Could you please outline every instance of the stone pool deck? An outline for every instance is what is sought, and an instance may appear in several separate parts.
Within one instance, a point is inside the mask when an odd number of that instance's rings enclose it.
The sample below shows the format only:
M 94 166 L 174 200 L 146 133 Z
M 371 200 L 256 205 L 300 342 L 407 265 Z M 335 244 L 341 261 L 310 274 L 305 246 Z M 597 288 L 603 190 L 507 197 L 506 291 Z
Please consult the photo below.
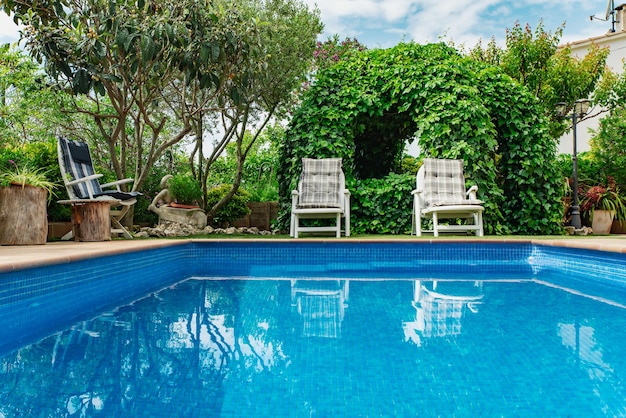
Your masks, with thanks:
M 51 242 L 44 245 L 28 246 L 0 246 L 0 273 L 53 264 L 69 262 L 110 255 L 185 244 L 192 241 L 203 241 L 199 239 L 156 239 L 154 240 L 116 240 L 104 242 L 77 242 L 73 241 Z M 442 238 L 432 239 L 388 236 L 379 238 L 369 237 L 365 238 L 353 237 L 339 239 L 348 242 L 382 242 L 414 240 L 420 242 L 527 242 L 573 248 L 580 248 L 621 253 L 626 254 L 626 235 L 576 238 L 543 238 L 539 239 L 525 238 L 500 238 L 496 237 L 476 238 Z M 249 241 L 269 242 L 290 240 L 294 242 L 301 242 L 309 240 L 320 241 L 337 241 L 329 238 L 306 238 L 295 240 L 288 238 L 276 238 L 259 240 L 250 238 L 229 238 L 223 242 Z M 220 239 L 209 239 L 213 242 L 220 241 Z

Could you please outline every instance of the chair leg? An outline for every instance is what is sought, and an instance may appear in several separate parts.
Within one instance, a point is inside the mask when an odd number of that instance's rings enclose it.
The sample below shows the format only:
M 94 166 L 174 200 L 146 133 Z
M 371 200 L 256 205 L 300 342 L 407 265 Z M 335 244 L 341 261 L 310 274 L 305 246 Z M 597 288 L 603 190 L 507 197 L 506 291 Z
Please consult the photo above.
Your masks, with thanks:
M 421 223 L 421 215 L 420 210 L 417 204 L 417 197 L 414 197 L 413 211 L 412 232 L 412 234 L 414 229 L 415 231 L 416 236 L 421 236 L 422 234 Z
M 350 212 L 348 211 L 346 211 L 345 216 L 344 223 L 345 221 L 345 236 L 348 237 L 350 236 Z
M 337 213 L 336 218 L 336 237 L 339 238 L 341 237 L 341 213 Z
M 117 211 L 115 215 L 111 214 L 112 232 L 115 228 L 115 232 L 122 233 L 123 236 L 128 239 L 133 239 L 133 237 L 127 229 L 121 224 L 121 220 L 126 214 L 129 211 L 130 207 L 129 205 L 122 205 L 122 208 L 118 211 Z
M 294 237 L 295 229 L 295 219 L 296 217 L 292 210 L 291 216 L 290 227 L 290 237 Z
M 434 237 L 438 237 L 438 232 L 439 234 L 438 227 L 438 216 L 436 211 L 434 212 L 433 213 L 433 219 L 432 217 L 433 223 L 433 231 Z
M 73 238 L 73 227 L 72 229 L 61 237 L 61 240 L 69 240 Z
M 481 237 L 484 236 L 483 225 L 482 216 L 482 212 L 479 211 L 477 214 L 477 224 L 478 228 L 476 232 L 476 235 Z
M 298 238 L 299 219 L 299 218 L 296 214 L 293 218 L 293 238 Z
M 117 218 L 111 218 L 111 222 L 113 225 L 112 232 L 114 229 L 116 233 L 117 232 L 122 233 L 123 236 L 128 239 L 133 239 L 133 237 L 130 233 L 120 222 Z

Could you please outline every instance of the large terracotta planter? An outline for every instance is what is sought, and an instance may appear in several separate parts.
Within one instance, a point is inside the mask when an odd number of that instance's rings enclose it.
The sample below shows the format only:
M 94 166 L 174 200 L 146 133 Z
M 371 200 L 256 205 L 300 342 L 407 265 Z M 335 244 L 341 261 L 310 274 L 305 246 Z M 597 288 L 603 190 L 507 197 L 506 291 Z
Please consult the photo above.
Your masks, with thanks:
M 592 226 L 593 234 L 610 234 L 611 229 L 615 213 L 614 211 L 600 210 L 593 210 Z
M 18 185 L 0 187 L 0 245 L 37 245 L 46 243 L 48 231 L 47 208 L 47 191 L 42 188 Z

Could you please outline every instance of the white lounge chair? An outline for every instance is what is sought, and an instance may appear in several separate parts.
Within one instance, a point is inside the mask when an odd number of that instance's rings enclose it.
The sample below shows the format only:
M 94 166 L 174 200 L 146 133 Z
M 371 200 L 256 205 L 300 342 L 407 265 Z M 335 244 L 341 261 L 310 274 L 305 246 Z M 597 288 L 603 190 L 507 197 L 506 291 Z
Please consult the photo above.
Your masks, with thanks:
M 291 212 L 290 235 L 297 239 L 300 232 L 335 232 L 337 238 L 341 237 L 341 218 L 345 218 L 345 236 L 350 236 L 350 193 L 345 187 L 345 178 L 341 166 L 342 162 L 341 158 L 318 159 L 302 158 L 303 171 L 298 184 L 298 189 L 292 191 L 292 207 Z M 330 219 L 335 219 L 335 224 L 331 226 L 300 226 L 300 219 Z
M 111 211 L 112 233 L 119 233 L 128 239 L 133 237 L 120 222 L 131 206 L 136 203 L 137 197 L 143 195 L 138 192 L 125 192 L 121 190 L 120 185 L 134 182 L 134 179 L 125 179 L 101 185 L 98 180 L 104 175 L 95 173 L 88 145 L 81 141 L 58 137 L 58 158 L 61 174 L 71 203 L 87 203 L 91 201 L 107 201 L 113 207 L 121 207 L 121 209 Z M 72 230 L 61 239 L 70 239 L 73 235 Z
M 483 202 L 476 198 L 477 185 L 465 190 L 465 180 L 463 172 L 463 160 L 439 159 L 426 158 L 418 171 L 416 178 L 416 188 L 412 193 L 414 197 L 413 218 L 413 231 L 418 237 L 424 232 L 432 232 L 436 238 L 441 231 L 464 232 L 472 231 L 478 236 L 484 236 L 482 214 L 484 210 Z M 422 230 L 422 222 L 424 218 L 432 219 L 433 230 Z M 451 223 L 444 225 L 439 224 L 441 219 L 461 219 L 462 224 Z

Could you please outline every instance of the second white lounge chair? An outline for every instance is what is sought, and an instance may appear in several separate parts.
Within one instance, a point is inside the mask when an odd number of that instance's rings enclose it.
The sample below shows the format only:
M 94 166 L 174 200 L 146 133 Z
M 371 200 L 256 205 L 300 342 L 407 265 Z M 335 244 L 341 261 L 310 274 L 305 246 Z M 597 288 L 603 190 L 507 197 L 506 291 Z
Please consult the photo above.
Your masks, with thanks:
M 414 197 L 413 216 L 413 231 L 418 237 L 424 232 L 432 232 L 436 238 L 440 231 L 451 232 L 473 231 L 477 236 L 484 236 L 482 214 L 484 210 L 483 202 L 476 198 L 477 185 L 475 185 L 466 190 L 463 169 L 463 160 L 443 159 L 436 159 L 426 158 L 418 171 L 416 179 L 416 188 L 412 193 Z M 423 218 L 432 218 L 433 230 L 422 230 L 422 222 Z M 462 219 L 462 224 L 451 223 L 444 225 L 439 224 L 441 219 Z

